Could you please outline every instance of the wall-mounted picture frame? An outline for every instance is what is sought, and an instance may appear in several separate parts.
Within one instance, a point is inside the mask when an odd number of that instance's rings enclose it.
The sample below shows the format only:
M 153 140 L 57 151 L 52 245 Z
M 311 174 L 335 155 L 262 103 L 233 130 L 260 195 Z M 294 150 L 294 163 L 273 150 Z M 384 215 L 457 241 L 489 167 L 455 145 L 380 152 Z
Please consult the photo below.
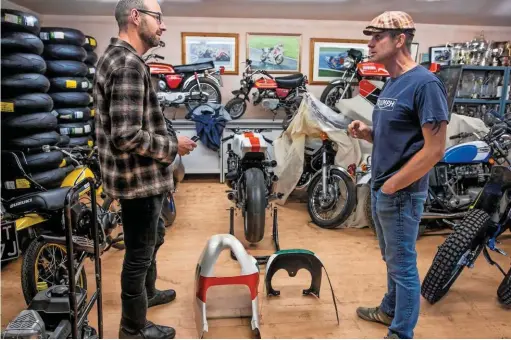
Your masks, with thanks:
M 181 39 L 182 46 L 181 55 L 183 64 L 199 63 L 204 62 L 213 61 L 217 70 L 223 65 L 225 69 L 224 74 L 231 75 L 239 75 L 239 34 L 235 33 L 213 33 L 191 32 L 181 32 Z
M 414 61 L 417 62 L 418 62 L 418 60 L 419 52 L 418 54 L 419 48 L 419 43 L 412 43 L 411 48 L 411 55 Z
M 429 48 L 429 52 L 430 62 L 439 63 L 437 64 L 444 65 L 449 65 L 451 61 L 452 57 L 451 48 L 447 46 L 443 45 L 439 46 L 433 46 Z
M 349 49 L 353 48 L 361 51 L 363 56 L 367 56 L 369 51 L 367 44 L 368 44 L 368 40 L 350 39 L 310 38 L 309 61 L 309 84 L 314 85 L 326 85 L 330 82 L 341 77 L 345 70 L 343 63 Z
M 248 59 L 252 60 L 252 68 L 264 70 L 270 73 L 279 73 L 292 74 L 301 72 L 301 46 L 302 34 L 272 33 L 247 33 L 246 38 L 246 55 Z

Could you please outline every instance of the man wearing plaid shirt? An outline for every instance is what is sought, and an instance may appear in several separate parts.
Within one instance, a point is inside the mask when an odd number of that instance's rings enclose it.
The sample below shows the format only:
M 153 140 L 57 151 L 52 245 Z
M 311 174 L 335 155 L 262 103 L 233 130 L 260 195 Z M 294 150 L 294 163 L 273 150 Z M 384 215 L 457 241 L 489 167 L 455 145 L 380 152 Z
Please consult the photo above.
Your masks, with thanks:
M 186 155 L 196 147 L 195 143 L 187 137 L 176 137 L 175 133 L 169 134 L 154 90 L 151 83 L 149 69 L 140 56 L 152 48 L 158 46 L 162 32 L 166 30 L 158 0 L 120 0 L 116 7 L 115 16 L 119 26 L 119 36 L 112 39 L 97 66 L 94 88 L 94 97 L 96 105 L 96 136 L 104 190 L 106 194 L 120 201 L 126 250 L 121 277 L 122 315 L 118 338 L 175 338 L 175 330 L 171 327 L 156 325 L 146 319 L 147 307 L 171 302 L 177 296 L 174 290 L 159 291 L 154 288 L 155 274 L 155 252 L 163 242 L 162 225 L 160 216 L 164 196 L 173 189 L 172 163 L 177 154 Z
M 387 11 L 375 18 L 362 33 L 371 37 L 368 46 L 371 61 L 383 64 L 390 75 L 375 105 L 372 118 L 372 129 L 360 121 L 353 121 L 348 128 L 352 136 L 373 143 L 371 171 L 372 179 L 371 189 L 372 215 L 383 259 L 387 266 L 387 291 L 379 306 L 371 308 L 361 307 L 357 309 L 358 316 L 365 320 L 382 323 L 389 326 L 388 338 L 413 338 L 414 330 L 419 318 L 420 302 L 420 283 L 417 266 L 416 240 L 428 190 L 428 174 L 435 164 L 443 158 L 447 124 L 449 120 L 446 91 L 442 82 L 426 68 L 416 64 L 410 53 L 410 48 L 415 31 L 414 23 L 409 14 L 398 11 Z

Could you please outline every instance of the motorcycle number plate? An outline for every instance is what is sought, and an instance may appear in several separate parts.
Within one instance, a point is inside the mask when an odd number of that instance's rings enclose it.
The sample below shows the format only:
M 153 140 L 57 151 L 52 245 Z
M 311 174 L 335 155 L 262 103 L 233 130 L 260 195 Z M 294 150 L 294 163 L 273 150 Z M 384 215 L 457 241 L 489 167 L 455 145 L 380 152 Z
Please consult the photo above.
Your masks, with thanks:
M 15 221 L 10 222 L 1 224 L 1 261 L 3 262 L 8 260 L 12 260 L 18 258 L 20 254 L 20 250 L 18 244 L 18 238 Z

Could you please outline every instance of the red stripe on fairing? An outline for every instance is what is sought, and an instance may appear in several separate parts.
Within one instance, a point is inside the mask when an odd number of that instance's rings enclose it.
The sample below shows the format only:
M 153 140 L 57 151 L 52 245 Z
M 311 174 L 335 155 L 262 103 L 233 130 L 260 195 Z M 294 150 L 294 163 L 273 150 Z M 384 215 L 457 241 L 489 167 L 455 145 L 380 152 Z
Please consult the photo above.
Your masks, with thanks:
M 246 285 L 250 290 L 251 296 L 251 300 L 254 300 L 257 296 L 257 292 L 259 281 L 259 273 L 257 272 L 252 274 L 246 275 L 227 277 L 206 277 L 200 276 L 199 279 L 198 290 L 195 296 L 205 303 L 206 301 L 206 294 L 208 289 L 213 286 L 224 285 Z

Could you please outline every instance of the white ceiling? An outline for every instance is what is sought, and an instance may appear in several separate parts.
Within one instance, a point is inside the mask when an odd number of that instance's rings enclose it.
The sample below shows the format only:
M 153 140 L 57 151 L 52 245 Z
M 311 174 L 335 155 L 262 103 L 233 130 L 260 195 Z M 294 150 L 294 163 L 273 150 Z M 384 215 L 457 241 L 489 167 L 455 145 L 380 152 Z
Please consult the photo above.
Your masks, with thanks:
M 385 10 L 403 10 L 411 14 L 416 23 L 472 25 L 499 26 L 511 26 L 511 0 L 160 0 L 161 6 L 165 16 L 201 17 L 271 18 L 294 19 L 341 20 L 352 20 L 367 21 Z M 23 6 L 40 14 L 67 15 L 91 15 L 108 16 L 112 15 L 117 0 L 10 0 L 14 3 Z

